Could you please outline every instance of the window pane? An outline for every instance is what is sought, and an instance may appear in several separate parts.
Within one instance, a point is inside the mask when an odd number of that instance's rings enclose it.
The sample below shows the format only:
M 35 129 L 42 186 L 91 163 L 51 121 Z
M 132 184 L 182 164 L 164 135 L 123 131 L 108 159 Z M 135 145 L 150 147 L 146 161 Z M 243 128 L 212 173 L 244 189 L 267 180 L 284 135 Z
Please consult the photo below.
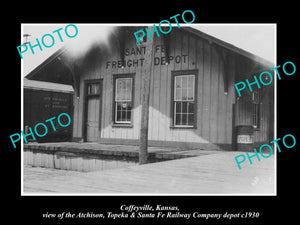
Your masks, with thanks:
M 181 125 L 187 125 L 187 114 L 182 114 L 182 121 Z
M 176 112 L 176 115 L 175 118 L 176 116 L 175 121 L 175 125 L 181 125 L 181 114 L 177 114 Z
M 184 101 L 188 100 L 188 89 L 186 88 L 182 88 L 182 98 L 179 100 L 184 100 Z
M 100 85 L 97 83 L 93 83 L 95 84 L 88 84 L 88 95 L 98 95 L 100 92 Z
M 180 100 L 182 99 L 181 95 L 182 97 L 182 82 L 181 84 L 182 80 L 181 77 L 175 77 L 175 100 Z
M 130 102 L 125 101 L 121 102 L 116 102 L 116 121 L 114 122 L 131 122 L 131 117 L 132 103 Z
M 117 109 L 116 114 L 116 121 L 121 121 L 122 117 L 122 113 L 121 115 L 122 111 L 122 107 L 120 102 L 117 102 L 116 105 L 117 105 L 116 109 L 117 107 L 116 111 Z
M 194 113 L 194 102 L 188 102 L 188 113 Z
M 122 79 L 117 79 L 116 82 L 116 88 L 115 99 L 118 100 L 122 100 L 122 85 L 123 87 L 122 83 L 123 83 Z
M 115 100 L 118 101 L 131 101 L 132 95 L 131 97 L 132 89 L 132 79 L 130 78 L 119 78 L 117 79 L 116 80 L 116 87 Z
M 185 89 L 187 88 L 188 76 L 183 76 L 181 77 L 182 79 L 182 88 L 186 88 Z
M 100 89 L 99 84 L 93 84 L 93 94 L 99 94 L 100 93 Z
M 193 88 L 194 84 L 194 75 L 190 75 L 189 77 L 188 75 L 188 88 Z
M 132 108 L 132 102 L 127 102 L 127 110 L 131 110 Z
M 194 78 L 196 77 L 192 76 L 188 76 L 188 100 L 194 100 Z
M 181 100 L 187 100 L 188 87 L 187 84 L 188 79 L 187 79 L 188 77 L 187 76 L 183 76 L 182 79 L 182 96 Z
M 181 102 L 175 102 L 176 106 L 175 105 L 176 111 L 175 113 L 181 113 L 181 104 L 182 106 Z
M 194 82 L 195 78 L 194 75 L 187 75 L 185 76 L 176 76 L 175 79 L 175 100 L 179 100 L 177 101 L 184 100 L 194 100 Z
M 119 110 L 117 110 L 117 115 L 116 113 L 117 117 L 116 115 L 116 121 L 121 121 L 121 111 Z
M 126 110 L 122 111 L 121 116 L 122 114 L 122 118 L 121 121 L 126 121 Z
M 117 111 L 121 111 L 121 103 L 119 102 L 115 103 L 117 104 Z
M 192 125 L 190 126 L 194 125 L 194 114 L 188 114 L 188 125 Z
M 127 95 L 127 99 L 125 100 L 131 100 L 132 88 L 132 79 L 127 79 L 126 85 Z
M 174 85 L 178 88 L 182 88 L 182 77 L 181 76 L 177 76 L 176 75 L 175 80 L 176 85 Z
M 194 93 L 193 89 L 189 88 L 191 89 L 188 89 L 187 98 L 187 100 L 194 100 Z
M 182 102 L 182 113 L 187 113 L 187 106 L 188 102 Z
M 182 92 L 181 88 L 176 88 L 175 96 L 175 100 L 181 100 L 181 94 Z
M 87 88 L 88 88 L 87 94 L 90 95 L 91 95 L 91 85 L 89 84 Z
M 122 108 L 122 110 L 126 110 L 127 108 L 127 102 L 122 102 L 121 106 Z

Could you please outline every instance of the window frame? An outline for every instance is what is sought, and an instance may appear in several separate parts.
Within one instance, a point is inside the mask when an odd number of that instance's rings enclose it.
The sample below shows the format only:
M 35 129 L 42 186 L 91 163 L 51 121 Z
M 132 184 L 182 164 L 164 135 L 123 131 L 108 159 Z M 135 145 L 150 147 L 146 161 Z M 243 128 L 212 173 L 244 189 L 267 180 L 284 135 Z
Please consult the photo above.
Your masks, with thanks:
M 197 127 L 197 103 L 198 83 L 198 70 L 181 70 L 179 71 L 171 71 L 171 95 L 170 120 L 170 128 L 175 129 L 196 129 Z M 177 100 L 175 99 L 176 93 L 175 81 L 177 77 L 184 76 L 188 76 L 193 74 L 194 78 L 194 87 L 193 85 L 194 92 L 193 90 L 194 100 L 192 101 L 187 99 L 187 100 L 183 102 L 193 102 L 194 104 L 194 120 L 192 125 L 176 125 L 176 118 L 175 103 Z M 178 102 L 182 102 L 184 101 L 180 101 Z
M 133 121 L 134 98 L 134 86 L 135 84 L 134 73 L 130 73 L 128 74 L 113 74 L 113 93 L 112 98 L 113 96 L 112 103 L 112 118 L 113 126 L 128 127 L 132 127 Z M 116 115 L 117 117 L 117 112 L 116 89 L 117 91 L 116 83 L 118 79 L 122 79 L 122 78 L 126 79 L 130 78 L 132 80 L 131 83 L 131 101 L 127 101 L 127 102 L 131 102 L 131 110 L 130 121 L 117 121 Z

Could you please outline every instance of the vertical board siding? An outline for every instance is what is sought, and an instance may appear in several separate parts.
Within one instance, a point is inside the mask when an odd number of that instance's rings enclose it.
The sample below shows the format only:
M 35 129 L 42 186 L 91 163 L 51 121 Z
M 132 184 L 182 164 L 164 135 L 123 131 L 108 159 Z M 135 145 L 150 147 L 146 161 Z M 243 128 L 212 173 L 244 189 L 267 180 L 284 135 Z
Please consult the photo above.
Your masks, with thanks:
M 259 143 L 272 141 L 270 139 L 270 134 L 272 134 L 274 129 L 273 126 L 274 120 L 273 122 L 272 116 L 274 109 L 274 98 L 272 94 L 274 86 L 270 86 L 268 87 L 262 87 L 260 90 L 264 92 L 264 96 L 260 96 L 262 100 L 260 104 L 260 126 L 258 129 L 254 129 L 254 143 Z M 251 96 L 245 94 L 238 98 L 235 104 L 235 126 L 244 125 L 253 125 L 252 117 L 252 113 L 253 108 L 252 107 L 252 103 L 250 99 Z M 254 69 L 249 64 L 243 60 L 237 65 L 237 71 L 240 79 L 242 79 L 242 74 L 246 74 L 249 76 L 253 75 L 248 72 Z M 260 71 L 264 71 L 268 69 L 263 69 Z
M 204 64 L 203 47 L 203 43 L 201 40 L 197 40 L 196 49 L 196 67 L 198 70 L 198 84 L 196 84 L 198 88 L 197 109 L 197 123 L 198 133 L 201 137 L 202 136 L 204 132 L 203 129 L 203 101 L 204 85 L 204 81 L 203 83 L 204 77 Z
M 150 100 L 149 105 L 150 103 L 149 114 L 149 139 L 154 140 L 158 140 L 159 136 L 159 124 L 160 118 L 158 109 L 160 109 L 159 104 L 160 98 L 159 100 L 160 82 L 160 75 L 161 77 L 160 70 L 161 66 L 153 66 L 152 68 L 150 88 Z M 157 57 L 161 58 L 162 54 L 161 55 L 161 50 L 157 52 L 156 53 L 155 46 L 153 46 L 153 57 Z M 161 43 L 162 38 L 155 37 L 153 41 L 155 40 L 156 45 L 162 45 L 162 41 Z
M 218 57 L 214 48 L 212 48 L 212 52 L 211 53 L 212 57 L 211 66 L 211 78 L 210 93 L 206 96 L 210 96 L 209 122 L 210 124 L 210 141 L 214 143 L 217 143 L 218 133 L 218 123 L 217 118 L 218 106 L 221 102 L 218 101 L 219 81 L 218 79 L 219 73 L 218 69 L 219 67 Z
M 209 140 L 210 140 L 210 90 L 211 82 L 210 84 L 211 74 L 211 47 L 209 44 L 205 43 L 204 45 L 204 49 L 203 54 L 204 58 L 203 67 L 204 65 L 203 76 L 203 92 L 202 96 L 203 102 L 202 106 L 198 106 L 198 108 L 202 108 L 202 113 L 203 111 L 202 118 L 203 125 L 202 127 L 203 135 L 202 135 L 204 139 Z
M 254 130 L 254 142 L 264 142 L 269 141 L 269 133 L 271 129 L 272 124 L 269 123 L 269 113 L 271 109 L 272 104 L 269 104 L 269 102 L 263 101 L 260 105 L 260 125 L 259 129 Z M 243 101 L 239 100 L 235 105 L 236 109 L 236 115 L 238 115 L 238 117 L 236 117 L 235 124 L 236 126 L 243 125 L 247 125 L 251 126 L 252 124 L 252 107 L 250 103 Z
M 196 62 L 197 58 L 196 60 L 197 43 L 196 39 L 192 36 L 187 36 L 189 37 L 188 44 L 189 47 L 188 52 L 188 68 L 189 70 L 196 69 Z
M 175 61 L 174 59 L 169 62 L 169 64 L 166 68 L 166 83 L 164 87 L 165 99 L 164 104 L 165 102 L 166 110 L 164 116 L 164 123 L 163 121 L 164 127 L 164 134 L 163 136 L 165 141 L 167 141 L 172 140 L 173 136 L 173 131 L 175 130 L 170 130 L 170 127 L 172 123 L 172 117 L 170 117 L 171 113 L 171 103 L 170 99 L 172 99 L 172 97 L 170 97 L 174 94 L 170 92 L 172 85 L 171 72 L 176 69 L 175 68 Z M 170 35 L 169 44 L 170 48 L 169 49 L 169 55 L 174 57 L 175 53 L 175 48 L 172 46 L 176 46 L 176 33 L 172 32 Z
M 223 69 L 224 64 L 219 59 L 218 74 L 218 86 L 217 105 L 218 109 L 217 110 L 217 129 L 219 130 L 217 138 L 216 143 L 226 143 L 226 107 L 228 104 L 227 100 L 227 96 L 224 93 L 224 86 L 221 85 L 224 84 L 223 75 L 224 72 Z M 219 102 L 224 102 L 227 104 L 219 104 Z

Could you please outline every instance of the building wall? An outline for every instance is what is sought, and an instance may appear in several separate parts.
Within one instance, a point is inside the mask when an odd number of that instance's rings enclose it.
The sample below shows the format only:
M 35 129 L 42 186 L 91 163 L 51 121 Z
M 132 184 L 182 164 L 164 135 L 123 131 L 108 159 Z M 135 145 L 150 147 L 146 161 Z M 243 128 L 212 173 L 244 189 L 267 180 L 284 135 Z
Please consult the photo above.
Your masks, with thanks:
M 174 29 L 170 34 L 170 50 L 169 55 L 174 57 L 178 56 L 177 61 L 171 60 L 169 65 L 154 65 L 151 75 L 150 104 L 149 113 L 149 140 L 156 141 L 186 142 L 201 143 L 232 144 L 232 111 L 235 98 L 235 90 L 233 89 L 235 72 L 235 63 L 233 59 L 229 66 L 228 91 L 227 96 L 224 92 L 224 84 L 223 77 L 224 71 L 223 62 L 215 46 L 207 41 L 179 29 Z M 91 79 L 103 79 L 103 88 L 101 122 L 101 128 L 98 134 L 99 141 L 106 139 L 139 139 L 139 135 L 141 114 L 141 73 L 142 66 L 119 68 L 106 67 L 108 61 L 116 61 L 120 60 L 120 54 L 117 43 L 112 43 L 106 47 L 105 54 L 101 56 L 95 65 L 82 68 L 80 76 L 80 94 L 79 98 L 74 97 L 74 114 L 73 137 L 82 137 L 84 98 L 83 99 L 84 87 L 84 81 Z M 194 70 L 198 70 L 197 97 L 197 127 L 193 129 L 180 129 L 170 128 L 171 124 L 171 71 L 190 70 Z M 112 115 L 113 93 L 113 74 L 125 74 L 128 73 L 135 73 L 133 123 L 133 127 L 118 127 L 113 125 Z M 154 59 L 153 63 L 158 64 L 158 60 L 165 56 L 165 53 L 159 50 L 156 46 L 163 45 L 163 37 L 157 37 L 153 46 Z M 133 60 L 144 58 L 143 51 L 142 54 L 130 54 L 125 56 L 125 60 Z M 133 37 L 130 41 L 125 44 L 125 48 L 129 49 L 139 47 Z
M 254 129 L 253 138 L 254 143 L 259 144 L 269 142 L 274 139 L 273 134 L 274 136 L 274 120 L 273 116 L 274 110 L 273 96 L 271 90 L 274 87 L 270 87 L 267 93 L 262 98 L 260 104 L 259 116 L 260 124 L 259 128 Z M 236 117 L 234 122 L 235 126 L 245 125 L 248 126 L 253 126 L 253 104 L 245 98 L 249 96 L 243 96 L 238 100 L 236 101 L 235 108 L 235 113 Z
M 35 125 L 49 119 L 53 117 L 57 117 L 62 113 L 66 113 L 72 118 L 72 113 L 73 109 L 72 105 L 73 97 L 73 93 L 66 93 L 58 90 L 56 91 L 49 91 L 41 90 L 34 88 L 30 88 L 26 87 L 24 90 L 24 125 L 23 130 L 25 133 L 29 132 L 29 127 L 34 130 Z M 72 134 L 72 127 L 70 126 L 64 128 L 60 126 L 57 122 L 57 120 L 53 120 L 53 123 L 56 128 L 56 131 L 49 127 L 49 123 L 47 133 L 44 137 L 38 137 L 36 134 L 35 137 L 38 142 L 61 141 L 70 141 Z M 46 131 L 41 126 L 37 128 L 38 133 L 42 134 Z
M 260 125 L 258 129 L 254 129 L 253 137 L 254 145 L 257 146 L 263 143 L 268 143 L 274 139 L 274 85 L 266 86 L 260 85 L 262 88 L 258 88 L 256 84 L 252 85 L 253 92 L 251 93 L 247 87 L 241 93 L 241 97 L 237 98 L 235 102 L 234 109 L 234 126 L 253 126 L 253 98 L 252 94 L 255 92 L 258 93 L 260 111 L 259 109 L 259 119 Z M 250 83 L 254 81 L 254 75 L 259 78 L 259 74 L 264 71 L 268 71 L 271 69 L 245 59 L 241 59 L 237 65 L 236 63 L 236 69 L 237 73 L 236 82 L 245 81 L 246 77 Z

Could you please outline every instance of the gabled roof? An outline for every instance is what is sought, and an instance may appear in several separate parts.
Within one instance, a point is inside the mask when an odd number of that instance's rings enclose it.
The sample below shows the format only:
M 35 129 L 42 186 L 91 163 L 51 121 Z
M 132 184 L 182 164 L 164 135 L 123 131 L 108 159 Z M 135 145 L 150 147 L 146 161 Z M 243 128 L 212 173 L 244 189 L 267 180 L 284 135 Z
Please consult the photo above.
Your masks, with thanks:
M 26 76 L 27 79 L 30 79 L 43 68 L 53 61 L 57 59 L 57 57 L 58 57 L 66 51 L 66 49 L 67 48 L 63 47 L 59 49 L 44 61 L 29 73 Z
M 73 84 L 73 80 L 71 72 L 62 59 L 62 55 L 68 50 L 66 48 L 62 47 L 54 53 L 38 66 L 27 75 L 24 77 L 30 80 L 34 80 L 50 82 L 71 85 Z
M 60 61 L 61 55 L 67 51 L 67 48 L 62 47 L 53 54 L 42 63 L 29 73 L 25 78 L 30 79 L 39 80 L 52 79 L 47 81 L 59 83 L 70 84 L 74 85 L 74 78 L 72 78 L 72 73 L 70 76 L 70 70 Z M 207 40 L 211 43 L 213 43 L 231 51 L 235 53 L 243 56 L 265 67 L 270 68 L 274 67 L 273 63 L 263 58 L 253 54 L 240 48 L 219 39 L 194 28 L 190 27 L 183 27 L 179 28 L 199 37 Z M 52 70 L 48 75 L 44 73 L 49 71 L 43 71 L 47 66 L 51 66 L 47 68 Z M 63 75 L 56 73 L 60 70 L 64 70 Z M 63 80 L 62 76 L 66 77 Z M 37 79 L 37 75 L 39 78 Z

